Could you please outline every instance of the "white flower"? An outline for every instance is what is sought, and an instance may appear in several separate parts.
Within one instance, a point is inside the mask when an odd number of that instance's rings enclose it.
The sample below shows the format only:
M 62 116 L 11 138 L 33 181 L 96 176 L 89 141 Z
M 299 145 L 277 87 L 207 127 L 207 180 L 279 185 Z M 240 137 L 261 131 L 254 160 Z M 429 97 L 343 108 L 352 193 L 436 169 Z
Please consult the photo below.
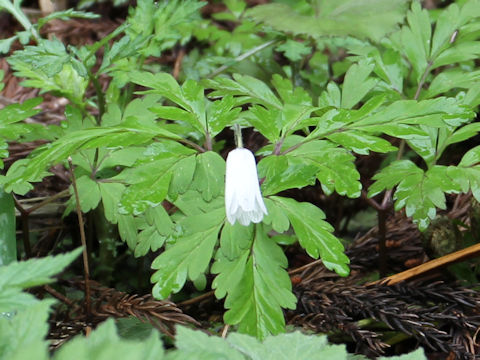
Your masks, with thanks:
M 257 223 L 261 222 L 264 216 L 267 212 L 260 190 L 255 159 L 253 154 L 250 150 L 243 148 L 237 148 L 228 154 L 226 162 L 225 206 L 227 219 L 232 225 L 237 221 L 244 226 L 248 226 L 250 222 Z

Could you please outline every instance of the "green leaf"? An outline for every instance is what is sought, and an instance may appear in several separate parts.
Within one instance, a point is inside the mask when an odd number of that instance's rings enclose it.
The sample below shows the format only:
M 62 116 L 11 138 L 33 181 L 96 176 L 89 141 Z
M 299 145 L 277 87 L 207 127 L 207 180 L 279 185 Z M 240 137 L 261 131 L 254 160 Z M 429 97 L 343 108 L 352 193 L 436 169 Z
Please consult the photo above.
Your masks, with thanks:
M 141 1 L 131 13 L 127 21 L 130 26 L 127 30 L 127 33 L 131 38 L 144 37 L 150 40 L 143 49 L 139 52 L 145 58 L 152 55 L 156 57 L 160 57 L 162 51 L 173 47 L 179 42 L 183 44 L 189 39 L 189 35 L 195 27 L 199 26 L 199 9 L 206 3 L 195 0 L 175 0 L 168 2 L 163 2 L 158 4 L 151 0 Z
M 69 253 L 40 259 L 32 259 L 20 262 L 13 262 L 6 266 L 0 266 L 0 313 L 23 308 L 27 305 L 35 304 L 38 301 L 32 295 L 20 292 L 23 289 L 48 283 L 53 281 L 52 276 L 60 272 L 74 260 L 80 253 L 82 249 L 78 249 Z
M 407 216 L 412 216 L 414 221 L 418 224 L 420 230 L 424 230 L 428 227 L 429 221 L 435 217 L 436 213 L 436 207 L 442 209 L 446 208 L 444 192 L 449 193 L 459 193 L 459 186 L 453 182 L 446 174 L 446 167 L 438 165 L 428 170 L 423 176 L 412 176 L 399 184 L 395 193 L 394 199 L 396 200 L 395 207 L 398 210 L 405 207 Z
M 166 236 L 161 235 L 156 229 L 155 227 L 151 226 L 144 230 L 143 230 L 138 234 L 136 248 L 135 246 L 134 256 L 137 257 L 145 256 L 150 250 L 154 252 L 161 248 L 164 244 L 166 240 Z
M 455 88 L 468 89 L 472 86 L 477 83 L 480 78 L 480 70 L 474 71 L 466 72 L 460 69 L 452 69 L 443 71 L 434 78 L 429 87 L 427 92 L 422 97 L 428 98 L 432 98 L 440 94 L 443 94 Z
M 174 225 L 169 215 L 163 206 L 159 204 L 159 206 L 148 208 L 144 215 L 149 226 L 139 233 L 137 239 L 137 244 L 135 248 L 135 256 L 137 257 L 146 255 L 149 250 L 156 251 L 164 244 L 168 236 L 172 235 L 174 229 Z
M 20 60 L 31 65 L 33 69 L 44 72 L 47 76 L 52 77 L 61 71 L 64 64 L 67 64 L 71 60 L 66 51 L 64 44 L 54 37 L 53 40 L 43 40 L 36 46 L 28 46 L 21 50 L 14 53 L 11 58 L 12 60 L 11 64 L 15 67 L 16 62 Z
M 274 196 L 270 198 L 274 203 L 278 207 L 287 215 L 298 239 L 300 244 L 307 252 L 311 257 L 316 258 L 320 257 L 327 268 L 335 271 L 342 276 L 347 276 L 349 272 L 348 265 L 349 261 L 348 257 L 344 254 L 344 248 L 340 240 L 333 235 L 333 227 L 324 220 L 325 214 L 317 207 L 309 203 L 305 202 L 300 203 L 292 199 Z
M 77 59 L 68 53 L 63 43 L 54 37 L 52 40 L 41 39 L 36 46 L 27 46 L 22 50 L 17 51 L 9 57 L 8 61 L 14 70 L 16 76 L 27 78 L 22 84 L 25 86 L 40 88 L 43 92 L 50 91 L 56 91 L 68 98 L 73 102 L 83 108 L 83 97 L 88 83 L 87 74 L 87 70 L 83 64 Z
M 218 233 L 225 218 L 225 209 L 222 207 L 210 212 L 194 215 L 184 218 L 180 224 L 184 232 L 178 239 L 153 261 L 152 266 L 156 271 L 151 278 L 152 283 L 155 283 L 152 293 L 155 298 L 162 299 L 168 297 L 171 293 L 180 291 L 187 279 L 193 280 L 197 279 L 199 275 L 205 272 L 212 256 L 214 247 L 217 243 Z
M 412 139 L 408 139 L 407 142 L 411 149 L 415 151 L 419 155 L 423 158 L 427 165 L 427 167 L 431 167 L 440 156 L 441 154 L 438 148 L 439 144 L 439 130 L 431 127 L 421 125 L 420 128 L 424 129 L 427 135 L 423 136 L 416 137 Z
M 245 9 L 247 5 L 245 1 L 246 0 L 225 0 L 225 4 L 230 12 L 238 18 L 242 14 Z
M 4 39 L 0 39 L 0 54 L 8 54 L 13 43 L 18 37 L 19 36 L 14 36 Z
M 157 106 L 152 107 L 149 109 L 159 117 L 163 119 L 171 120 L 184 121 L 191 124 L 195 124 L 195 115 L 188 111 L 177 107 L 169 106 Z
M 49 328 L 48 322 L 50 306 L 55 302 L 51 300 L 38 301 L 38 302 L 19 312 L 10 319 L 4 316 L 0 317 L 0 331 L 2 335 L 0 339 L 0 346 L 2 358 L 15 360 L 32 359 L 44 360 L 49 359 L 48 352 L 48 344 L 44 339 L 48 333 Z
M 39 113 L 42 110 L 35 108 L 42 103 L 43 98 L 31 98 L 20 104 L 11 104 L 6 106 L 0 110 L 0 139 L 15 140 L 19 140 L 20 136 L 31 131 L 31 128 L 24 124 L 15 124 Z M 3 163 L 0 158 L 0 166 L 3 167 Z
M 480 123 L 476 122 L 474 123 L 468 124 L 458 129 L 451 134 L 448 139 L 446 143 L 446 145 L 448 145 L 464 141 L 476 135 L 477 135 L 480 130 Z
M 207 88 L 216 89 L 208 96 L 213 97 L 230 95 L 235 96 L 244 96 L 252 100 L 252 102 L 270 106 L 274 108 L 281 108 L 282 104 L 269 87 L 263 82 L 253 77 L 246 75 L 234 74 L 232 79 L 221 77 L 217 77 L 212 80 L 205 80 L 204 82 Z
M 403 83 L 406 70 L 404 65 L 402 63 L 402 58 L 400 53 L 392 49 L 388 49 L 381 54 L 380 55 L 380 50 L 373 46 L 371 50 L 372 52 L 368 54 L 375 60 L 375 65 L 374 73 L 378 76 L 388 84 L 389 84 L 391 89 L 396 92 L 401 93 L 403 92 Z
M 426 125 L 432 127 L 444 127 L 453 125 L 457 126 L 462 123 L 466 122 L 473 117 L 473 113 L 456 99 L 452 98 L 438 97 L 440 98 L 419 101 L 409 100 L 402 100 L 396 101 L 384 108 L 372 114 L 353 121 L 349 128 L 365 131 L 369 131 L 369 127 L 373 131 L 378 131 L 377 126 L 382 125 L 400 124 L 413 125 Z
M 224 196 L 219 196 L 215 198 L 208 202 L 204 200 L 201 194 L 197 191 L 190 189 L 181 195 L 174 201 L 174 205 L 179 209 L 182 216 L 188 216 L 211 212 L 225 206 L 224 201 Z M 177 212 L 176 214 L 181 215 Z
M 34 109 L 42 103 L 43 99 L 39 97 L 29 99 L 20 104 L 11 104 L 6 106 L 0 110 L 0 127 L 2 136 L 9 138 L 11 137 L 5 135 L 8 125 L 24 120 L 39 113 L 42 109 Z
M 287 231 L 290 227 L 290 222 L 287 215 L 282 209 L 278 207 L 268 198 L 264 198 L 265 204 L 269 214 L 265 216 L 263 222 L 267 224 L 271 224 L 272 228 L 277 232 L 281 234 Z
M 478 146 L 467 151 L 460 162 L 457 167 L 453 166 L 449 166 L 447 170 L 447 175 L 460 186 L 463 193 L 466 193 L 470 190 L 475 199 L 480 202 L 480 147 Z
M 372 197 L 387 189 L 391 189 L 399 183 L 406 178 L 411 175 L 415 175 L 423 171 L 414 164 L 414 163 L 408 160 L 402 160 L 394 162 L 387 167 L 383 169 L 377 174 L 372 178 L 376 181 L 370 186 L 368 193 L 368 197 Z
M 436 208 L 446 209 L 445 197 L 445 193 L 458 193 L 460 190 L 460 186 L 448 176 L 447 167 L 436 165 L 432 167 L 425 172 L 409 160 L 401 160 L 393 163 L 374 176 L 375 183 L 370 187 L 368 195 L 370 197 L 375 195 L 385 189 L 391 189 L 398 184 L 397 188 L 394 195 L 395 205 L 395 209 L 399 210 L 405 207 L 407 217 L 411 216 L 421 231 L 425 230 L 436 215 Z
M 227 341 L 231 346 L 247 356 L 251 359 L 260 360 L 302 360 L 347 359 L 347 353 L 345 345 L 336 345 L 328 344 L 326 336 L 309 335 L 305 335 L 298 331 L 292 333 L 282 334 L 275 336 L 269 336 L 261 343 L 256 339 L 237 333 L 233 333 L 228 336 Z
M 98 18 L 100 15 L 90 12 L 76 11 L 73 9 L 69 9 L 62 11 L 56 11 L 46 16 L 39 19 L 37 23 L 38 29 L 39 30 L 47 23 L 52 20 L 55 19 L 68 20 L 72 18 L 93 19 Z
M 424 349 L 420 347 L 416 350 L 410 353 L 401 355 L 400 356 L 382 357 L 377 358 L 380 360 L 426 360 L 427 358 L 424 353 Z
M 218 274 L 212 285 L 216 290 L 216 296 L 220 298 L 226 295 L 225 306 L 228 310 L 224 316 L 225 322 L 232 325 L 238 324 L 239 331 L 261 338 L 265 337 L 269 334 L 276 334 L 284 331 L 285 322 L 283 317 L 282 308 L 295 309 L 296 298 L 291 291 L 291 284 L 288 274 L 285 270 L 287 266 L 287 260 L 280 246 L 267 235 L 261 224 L 256 226 L 253 238 L 251 233 L 232 231 L 223 241 L 216 255 L 216 260 L 212 268 L 212 273 Z M 242 243 L 239 245 L 230 243 L 238 240 Z M 231 260 L 226 256 L 231 256 Z
M 8 149 L 8 144 L 5 140 L 1 139 L 0 140 L 0 169 L 3 169 L 4 165 L 2 158 L 8 157 L 9 154 Z
M 206 100 L 204 94 L 204 90 L 203 86 L 194 80 L 189 79 L 183 83 L 182 87 L 182 91 L 184 100 L 188 105 L 188 110 L 195 115 L 197 123 L 192 125 L 196 125 L 199 129 L 204 131 L 207 129 L 206 120 Z
M 155 126 L 156 117 L 154 113 L 150 110 L 153 106 L 157 105 L 160 98 L 157 94 L 151 94 L 141 98 L 137 98 L 128 103 L 123 113 L 122 119 L 125 121 L 130 118 L 134 118 L 139 124 L 147 126 Z
M 303 106 L 312 107 L 312 100 L 311 96 L 306 89 L 300 86 L 295 86 L 291 79 L 287 78 L 284 78 L 277 74 L 272 75 L 272 83 L 281 99 L 284 104 L 299 105 Z
M 374 65 L 363 61 L 356 64 L 351 65 L 346 74 L 343 85 L 342 93 L 341 106 L 342 108 L 351 109 L 369 93 L 377 83 L 379 81 L 370 77 L 369 76 L 374 69 Z
M 476 8 L 480 4 L 475 0 L 473 1 L 465 2 L 461 8 L 456 4 L 452 4 L 445 9 L 441 11 L 439 16 L 435 25 L 435 30 L 432 41 L 432 57 L 434 60 L 432 69 L 457 62 L 463 62 L 477 58 L 480 50 L 480 43 L 476 41 L 469 41 L 468 35 L 468 26 L 463 26 L 474 18 L 480 16 Z
M 106 169 L 110 169 L 122 166 L 131 167 L 143 154 L 146 148 L 142 147 L 138 147 L 130 146 L 126 148 L 120 148 L 112 150 L 102 148 L 98 149 L 98 159 L 99 157 L 97 173 L 101 171 Z M 97 149 L 93 150 L 93 155 L 94 153 Z M 95 155 L 94 154 L 93 158 L 94 159 Z
M 204 200 L 209 201 L 214 198 L 223 193 L 224 187 L 225 166 L 225 162 L 220 155 L 211 151 L 210 151 L 197 155 L 197 163 L 191 186 L 191 188 L 201 193 Z
M 161 95 L 180 106 L 185 111 L 179 110 L 175 110 L 170 107 L 162 107 L 158 106 L 152 107 L 152 111 L 158 115 L 173 120 L 182 120 L 187 122 L 197 130 L 203 132 L 207 131 L 206 118 L 206 101 L 203 88 L 200 84 L 193 80 L 186 81 L 181 87 L 171 75 L 166 73 L 161 73 L 153 74 L 146 72 L 136 72 L 131 75 L 131 80 L 135 83 L 154 89 L 141 92 L 144 93 L 152 93 Z
M 131 32 L 135 35 L 141 34 L 147 36 L 151 35 L 154 27 L 154 16 L 157 9 L 153 0 L 139 2 L 135 8 L 130 11 L 128 21 L 130 26 L 128 30 L 129 35 Z
M 315 125 L 314 120 L 310 118 L 311 113 L 317 108 L 307 105 L 303 105 L 291 104 L 287 103 L 282 110 L 282 133 L 288 136 L 298 130 L 303 129 L 309 126 Z
M 238 118 L 242 108 L 234 108 L 236 102 L 233 97 L 228 95 L 219 100 L 220 101 L 209 102 L 207 106 L 207 119 L 209 131 L 212 137 L 216 135 L 222 131 L 228 124 L 233 124 L 236 119 Z
M 142 340 L 142 341 L 150 336 L 154 330 L 154 326 L 149 322 L 145 322 L 134 316 L 130 316 L 125 318 L 115 319 L 118 334 L 122 339 L 133 340 Z
M 118 228 L 120 236 L 127 244 L 129 248 L 133 250 L 136 246 L 138 241 L 137 227 L 135 219 L 132 215 L 126 215 L 118 214 L 117 216 Z
M 386 140 L 379 137 L 370 135 L 357 131 L 347 131 L 343 132 L 338 132 L 327 136 L 328 139 L 338 144 L 359 154 L 364 155 L 368 155 L 370 150 L 381 153 L 393 151 L 397 150 L 397 148 L 393 146 Z
M 104 183 L 100 182 L 98 184 L 102 200 L 105 216 L 108 221 L 114 224 L 118 223 L 117 222 L 118 208 L 119 201 L 125 189 L 125 185 L 118 183 Z
M 418 101 L 410 100 L 398 100 L 385 107 L 380 107 L 384 100 L 384 96 L 380 95 L 372 98 L 363 105 L 359 110 L 331 109 L 318 118 L 313 118 L 317 123 L 317 128 L 307 136 L 307 140 L 330 136 L 343 136 L 335 133 L 347 133 L 351 130 L 360 131 L 361 136 L 357 133 L 357 138 L 361 140 L 364 135 L 367 140 L 366 145 L 373 144 L 380 151 L 391 150 L 390 145 L 378 138 L 379 132 L 409 140 L 424 138 L 429 136 L 425 129 L 448 128 L 461 125 L 469 121 L 475 114 L 459 99 L 442 97 L 434 99 Z M 348 146 L 353 146 L 356 141 L 351 139 Z M 366 146 L 359 141 L 359 145 Z
M 121 359 L 132 359 L 137 358 L 147 360 L 160 360 L 164 358 L 164 353 L 161 341 L 159 341 L 157 332 L 153 332 L 148 339 L 142 341 L 136 340 L 127 340 L 118 336 L 113 318 L 108 320 L 102 324 L 87 337 L 82 336 L 78 336 L 61 347 L 55 354 L 53 360 L 65 360 L 69 359 L 88 360 L 93 359 L 98 360 Z
M 311 141 L 288 153 L 288 157 L 293 156 L 303 159 L 308 164 L 313 164 L 316 168 L 316 178 L 320 181 L 323 191 L 329 196 L 334 190 L 339 194 L 354 198 L 360 196 L 361 189 L 360 176 L 355 166 L 355 158 L 350 152 L 327 141 Z
M 466 41 L 458 44 L 442 52 L 436 59 L 432 68 L 434 69 L 439 67 L 456 63 L 464 62 L 478 58 L 480 54 L 480 41 Z
M 16 234 L 15 233 L 16 228 L 15 221 L 15 207 L 12 194 L 5 193 L 0 186 L 0 228 L 2 230 L 0 234 L 0 266 L 6 265 L 17 260 Z
M 412 6 L 407 15 L 408 26 L 403 27 L 400 34 L 401 38 L 401 45 L 403 50 L 415 71 L 417 83 L 427 69 L 429 57 L 430 57 L 431 32 L 431 25 L 429 16 L 426 9 L 422 9 L 420 3 L 416 2 L 412 2 Z
M 476 146 L 465 153 L 465 154 L 462 158 L 461 163 L 460 161 L 459 166 L 466 167 L 468 167 L 476 165 L 480 162 L 480 147 Z
M 185 193 L 188 189 L 193 179 L 196 170 L 197 162 L 196 156 L 187 156 L 174 164 L 172 168 L 172 177 L 168 191 L 168 195 L 174 202 L 178 195 Z
M 247 227 L 239 228 L 243 225 L 231 226 L 226 224 L 222 232 L 221 245 L 215 256 L 215 262 L 212 266 L 211 272 L 217 275 L 211 286 L 215 289 L 215 294 L 218 299 L 225 297 L 229 293 L 239 293 L 238 287 L 242 287 L 247 265 L 249 259 L 253 238 L 253 227 Z M 249 287 L 246 291 L 252 291 Z
M 237 223 L 234 225 L 232 225 L 228 222 L 226 222 L 222 230 L 220 240 L 220 246 L 222 254 L 229 260 L 234 260 L 236 259 L 246 251 L 244 250 L 250 249 L 252 240 L 253 232 L 253 226 L 244 226 Z M 223 295 L 218 297 L 222 298 L 225 294 L 224 292 Z
M 460 24 L 460 13 L 459 8 L 457 4 L 451 4 L 448 8 L 441 11 L 435 25 L 435 31 L 433 35 L 431 47 L 431 53 L 434 58 L 438 56 L 445 48 L 449 47 L 450 40 L 455 31 L 457 30 Z
M 298 331 L 291 333 L 274 336 L 267 336 L 262 343 L 253 337 L 237 333 L 230 333 L 226 339 L 213 336 L 209 336 L 202 332 L 179 326 L 177 330 L 176 343 L 177 350 L 168 354 L 168 359 L 192 359 L 213 360 L 225 359 L 274 360 L 311 360 L 334 359 L 347 359 L 347 352 L 344 345 L 334 345 L 328 344 L 326 336 L 305 335 Z
M 262 184 L 262 193 L 266 196 L 271 195 L 290 188 L 301 188 L 315 183 L 315 176 L 317 171 L 317 167 L 303 158 L 283 155 L 274 155 L 263 158 L 258 165 L 258 171 L 260 178 L 265 178 L 265 180 Z
M 325 335 L 306 335 L 298 331 L 291 333 L 268 336 L 261 342 L 257 339 L 247 335 L 236 333 L 230 333 L 226 339 L 214 336 L 210 336 L 199 330 L 194 330 L 178 325 L 175 340 L 177 349 L 169 352 L 167 356 L 167 360 L 210 360 L 231 359 L 238 360 L 242 359 L 255 360 L 319 360 L 330 359 L 335 360 L 358 359 L 367 359 L 362 355 L 354 355 L 347 353 L 345 345 L 329 344 Z M 382 360 L 427 360 L 421 348 L 414 352 L 393 357 L 381 357 Z
M 129 58 L 136 56 L 143 50 L 147 43 L 148 39 L 144 37 L 134 37 L 133 40 L 130 36 L 126 35 L 119 40 L 114 42 L 110 48 L 106 43 L 102 60 L 102 64 L 98 70 L 99 74 L 103 73 L 112 74 L 117 80 L 121 78 L 122 80 L 127 81 L 128 79 L 129 71 L 124 75 L 122 66 L 125 62 L 129 70 L 130 70 Z M 119 28 L 114 31 L 118 32 Z
M 276 50 L 284 53 L 285 57 L 293 62 L 298 61 L 304 58 L 305 56 L 310 54 L 312 50 L 311 47 L 306 45 L 305 43 L 287 39 L 287 41 L 281 45 L 277 46 Z
M 407 1 L 403 0 L 396 0 L 386 3 L 381 0 L 329 0 L 315 2 L 315 9 L 312 9 L 312 15 L 301 15 L 286 4 L 276 3 L 257 6 L 247 10 L 246 15 L 280 31 L 296 34 L 302 34 L 314 37 L 331 35 L 342 36 L 350 35 L 361 38 L 369 38 L 375 41 L 379 41 L 387 34 L 395 29 L 396 24 L 403 20 Z
M 428 135 L 422 128 L 422 126 L 409 125 L 405 124 L 384 124 L 369 128 L 371 127 L 364 128 L 365 132 L 373 132 L 375 135 L 381 132 L 388 135 L 402 139 L 409 140 L 415 140 L 415 139 L 427 137 Z
M 173 354 L 169 354 L 175 356 L 169 356 L 169 360 L 192 360 L 196 359 L 209 360 L 218 360 L 222 359 L 237 360 L 242 360 L 246 358 L 241 353 L 229 346 L 229 344 L 222 338 L 214 336 L 210 336 L 200 331 L 189 329 L 183 326 L 179 326 L 177 329 L 177 333 L 175 339 L 175 344 L 177 351 Z
M 177 82 L 174 77 L 167 73 L 162 72 L 154 74 L 147 72 L 133 72 L 131 75 L 131 80 L 132 82 L 145 87 L 153 89 L 147 93 L 155 93 L 164 96 L 171 101 L 181 106 L 182 108 L 186 109 L 189 107 L 187 102 L 185 101 L 184 96 L 182 90 L 180 86 Z
M 101 200 L 101 193 L 98 185 L 96 181 L 92 180 L 91 177 L 85 175 L 78 178 L 76 182 L 80 200 L 80 205 L 82 212 L 86 213 L 96 208 Z M 73 194 L 73 188 L 69 191 Z
M 280 132 L 282 127 L 283 121 L 283 114 L 282 110 L 275 108 L 271 108 L 267 109 L 262 106 L 258 105 L 252 105 L 249 109 L 245 114 L 245 118 L 252 126 L 269 140 L 273 143 L 277 142 L 280 138 Z
M 146 220 L 149 225 L 154 225 L 157 232 L 162 235 L 170 235 L 173 230 L 173 224 L 171 219 L 164 207 L 160 205 L 152 208 L 149 208 L 146 212 Z
M 119 208 L 119 212 L 125 214 L 133 214 L 138 215 L 146 211 L 148 208 L 160 205 L 166 198 L 172 176 L 171 170 L 177 158 L 172 158 L 153 162 L 145 166 L 134 168 L 132 172 L 125 176 L 137 182 L 129 186 L 123 193 Z M 136 175 L 145 177 L 137 179 L 132 178 Z
M 19 168 L 14 169 L 10 168 L 7 174 L 7 184 L 4 189 L 9 191 L 12 185 L 28 181 L 38 181 L 37 179 L 44 175 L 45 170 L 50 166 L 63 160 L 77 151 L 83 149 L 102 147 L 113 147 L 126 146 L 134 144 L 143 144 L 156 136 L 167 137 L 171 139 L 178 139 L 179 137 L 157 125 L 149 126 L 140 124 L 132 119 L 130 119 L 116 126 L 97 128 L 93 128 L 75 131 L 66 134 L 53 143 L 36 149 L 35 156 L 28 160 L 28 164 Z
M 0 268 L 0 287 L 5 288 L 6 286 L 10 287 L 25 288 L 45 284 L 52 281 L 51 277 L 61 271 L 73 261 L 81 253 L 81 249 L 79 248 L 72 252 L 43 258 L 32 259 L 25 261 L 12 263 L 6 266 Z
M 318 101 L 319 105 L 319 107 L 323 108 L 324 107 L 331 107 L 340 108 L 341 106 L 341 94 L 340 89 L 336 83 L 334 82 L 329 82 L 326 88 L 326 91 L 322 92 L 321 96 L 320 96 Z
M 464 104 L 473 108 L 477 107 L 480 103 L 480 83 L 477 83 L 470 87 L 464 97 L 463 102 Z

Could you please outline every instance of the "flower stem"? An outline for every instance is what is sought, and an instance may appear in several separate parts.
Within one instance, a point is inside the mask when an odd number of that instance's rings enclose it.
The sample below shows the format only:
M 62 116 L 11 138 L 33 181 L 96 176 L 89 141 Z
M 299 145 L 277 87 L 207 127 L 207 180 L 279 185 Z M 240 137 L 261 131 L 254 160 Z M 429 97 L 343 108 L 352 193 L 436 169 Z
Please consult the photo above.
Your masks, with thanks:
M 89 269 L 88 252 L 85 233 L 84 222 L 82 213 L 80 205 L 80 200 L 77 185 L 76 178 L 74 172 L 73 165 L 71 156 L 68 159 L 69 169 L 73 187 L 76 205 L 77 214 L 79 225 L 81 243 L 83 248 L 83 260 L 84 270 L 85 292 L 85 310 L 88 321 L 91 313 L 90 294 L 90 286 L 89 281 L 90 273 Z
M 13 3 L 9 0 L 0 0 L 0 9 L 4 9 L 12 14 L 17 20 L 25 29 L 25 30 L 30 31 L 36 42 L 40 41 L 40 37 L 36 29 L 25 14 L 24 14 L 20 8 L 20 3 L 14 2 Z
M 235 139 L 235 140 L 237 148 L 243 148 L 243 141 L 242 137 L 241 128 L 239 124 L 234 124 L 233 131 L 234 129 Z

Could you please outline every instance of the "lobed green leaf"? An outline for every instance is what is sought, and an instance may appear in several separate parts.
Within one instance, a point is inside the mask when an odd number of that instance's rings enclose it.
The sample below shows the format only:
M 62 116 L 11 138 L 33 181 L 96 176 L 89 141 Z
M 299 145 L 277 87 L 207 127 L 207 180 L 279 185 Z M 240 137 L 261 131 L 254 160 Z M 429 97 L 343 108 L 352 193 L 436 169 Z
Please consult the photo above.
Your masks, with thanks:
M 155 284 L 152 291 L 154 297 L 161 299 L 168 297 L 171 293 L 180 291 L 187 279 L 193 280 L 197 279 L 199 275 L 205 272 L 212 257 L 214 248 L 217 242 L 218 233 L 225 219 L 225 212 L 223 206 L 213 211 L 185 217 L 179 224 L 184 230 L 183 234 L 178 239 L 153 261 L 152 268 L 158 270 L 151 276 L 151 281 Z
M 254 7 L 247 11 L 246 15 L 277 30 L 289 33 L 307 35 L 312 37 L 325 36 L 345 36 L 349 35 L 361 38 L 369 38 L 375 41 L 379 41 L 387 34 L 395 29 L 396 24 L 403 20 L 407 3 L 405 0 L 397 0 L 386 3 L 381 0 L 329 0 L 316 3 L 311 15 L 301 15 L 289 6 L 281 3 L 267 4 Z
M 93 331 L 89 337 L 79 336 L 68 342 L 57 351 L 53 357 L 54 360 L 65 360 L 74 358 L 81 360 L 93 359 L 97 360 L 141 358 L 147 360 L 160 360 L 164 358 L 164 353 L 161 341 L 159 341 L 157 333 L 153 332 L 147 340 L 139 341 L 127 340 L 118 336 L 114 320 L 110 319 L 104 323 L 99 325 L 97 329 Z
M 355 158 L 350 152 L 327 141 L 311 141 L 288 153 L 288 157 L 293 156 L 303 159 L 308 164 L 313 164 L 316 168 L 316 176 L 320 183 L 324 192 L 329 195 L 334 191 L 341 195 L 346 195 L 352 198 L 360 196 L 361 189 L 360 176 L 355 166 Z
M 191 185 L 191 189 L 196 190 L 201 193 L 204 200 L 208 202 L 219 195 L 223 193 L 224 187 L 225 166 L 225 162 L 220 155 L 209 150 L 208 152 L 202 153 L 197 156 L 197 162 L 195 171 Z
M 305 202 L 298 202 L 292 199 L 275 196 L 269 197 L 275 206 L 282 210 L 287 216 L 290 221 L 301 246 L 305 249 L 310 256 L 316 259 L 320 257 L 327 268 L 336 272 L 342 276 L 347 276 L 349 272 L 349 266 L 348 268 L 349 259 L 344 253 L 344 248 L 340 240 L 333 235 L 333 227 L 324 220 L 325 216 L 323 212 L 317 207 L 312 204 Z
M 436 215 L 436 208 L 446 209 L 445 197 L 445 193 L 458 193 L 461 189 L 458 183 L 448 176 L 447 167 L 438 165 L 434 165 L 425 172 L 409 160 L 403 160 L 401 161 L 396 161 L 374 176 L 375 183 L 370 187 L 368 196 L 373 196 L 385 189 L 391 189 L 398 184 L 394 197 L 396 211 L 405 208 L 407 216 L 411 216 L 421 231 L 425 230 Z
M 0 312 L 7 312 L 20 309 L 38 302 L 32 295 L 20 292 L 23 289 L 49 283 L 53 281 L 52 276 L 60 272 L 74 260 L 80 253 L 82 249 L 78 249 L 69 253 L 37 259 L 32 259 L 20 262 L 13 262 L 6 266 L 0 266 Z
M 216 296 L 220 298 L 226 295 L 225 306 L 228 310 L 224 316 L 225 322 L 233 325 L 238 324 L 240 332 L 263 338 L 270 334 L 276 334 L 284 331 L 285 324 L 281 307 L 293 309 L 297 300 L 291 291 L 291 284 L 288 274 L 285 270 L 287 264 L 287 260 L 280 246 L 272 239 L 268 237 L 262 225 L 256 225 L 255 232 L 233 231 L 223 237 L 221 246 L 216 255 L 216 260 L 212 268 L 212 273 L 218 274 L 213 283 L 213 288 L 217 289 Z M 240 245 L 230 243 L 239 241 Z

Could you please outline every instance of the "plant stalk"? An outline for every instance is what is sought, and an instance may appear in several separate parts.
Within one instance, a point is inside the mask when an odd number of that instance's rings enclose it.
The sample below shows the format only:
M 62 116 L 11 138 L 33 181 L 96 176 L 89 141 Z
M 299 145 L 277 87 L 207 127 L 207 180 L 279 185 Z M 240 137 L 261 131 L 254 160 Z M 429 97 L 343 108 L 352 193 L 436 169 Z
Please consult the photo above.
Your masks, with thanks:
M 85 282 L 85 307 L 87 319 L 89 318 L 91 312 L 90 299 L 89 273 L 88 253 L 87 248 L 83 217 L 83 215 L 81 211 L 80 202 L 76 180 L 73 170 L 73 164 L 70 156 L 68 159 L 69 169 L 72 180 L 72 185 L 74 192 L 76 203 L 76 208 L 79 225 L 80 235 L 83 251 L 84 278 Z
M 237 148 L 243 148 L 243 141 L 242 137 L 241 128 L 239 124 L 234 124 L 233 130 L 234 130 L 235 141 Z
M 25 254 L 25 258 L 27 259 L 31 258 L 32 254 L 29 236 L 30 232 L 29 225 L 29 211 L 25 209 L 15 197 L 13 197 L 16 209 L 20 212 L 22 227 L 22 236 Z

